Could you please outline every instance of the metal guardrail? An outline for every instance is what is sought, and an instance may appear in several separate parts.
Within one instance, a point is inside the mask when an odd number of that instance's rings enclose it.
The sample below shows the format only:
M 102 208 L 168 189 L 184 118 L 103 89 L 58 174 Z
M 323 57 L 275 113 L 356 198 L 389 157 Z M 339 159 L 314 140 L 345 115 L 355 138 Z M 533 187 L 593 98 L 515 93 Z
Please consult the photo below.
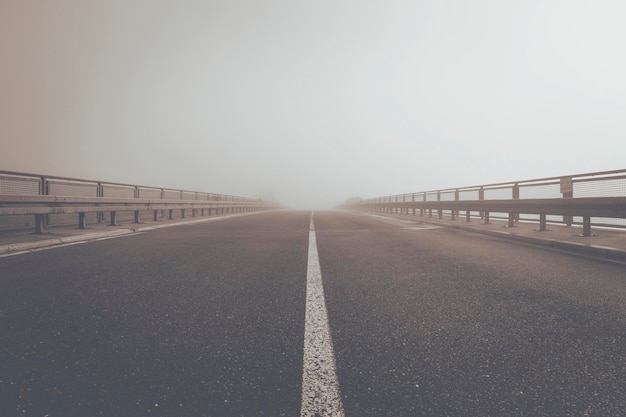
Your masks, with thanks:
M 456 220 L 460 212 L 465 211 L 465 218 L 468 222 L 477 217 L 489 224 L 491 218 L 506 218 L 510 227 L 521 220 L 539 222 L 539 231 L 546 230 L 546 223 L 582 224 L 584 236 L 591 236 L 591 225 L 626 229 L 626 170 L 617 170 L 537 179 L 421 192 L 380 197 L 348 202 L 343 207 L 351 209 L 364 210 L 385 213 L 415 214 L 432 216 L 435 210 L 441 219 L 446 215 L 452 220 Z
M 279 207 L 273 203 L 254 198 L 162 188 L 62 177 L 57 177 L 6 171 L 0 171 L 0 220 L 4 220 L 4 228 L 20 228 L 34 226 L 37 233 L 42 233 L 47 225 L 62 224 L 70 219 L 74 223 L 78 213 L 78 228 L 86 228 L 88 215 L 92 215 L 91 221 L 104 222 L 109 215 L 110 224 L 115 225 L 118 219 L 118 213 L 130 213 L 134 222 L 139 224 L 141 213 L 150 213 L 155 221 L 166 215 L 172 220 L 175 209 L 184 218 L 187 210 L 191 211 L 192 216 L 209 214 L 246 212 Z M 20 218 L 14 225 L 6 221 L 7 218 Z M 0 231 L 3 225 L 0 221 Z

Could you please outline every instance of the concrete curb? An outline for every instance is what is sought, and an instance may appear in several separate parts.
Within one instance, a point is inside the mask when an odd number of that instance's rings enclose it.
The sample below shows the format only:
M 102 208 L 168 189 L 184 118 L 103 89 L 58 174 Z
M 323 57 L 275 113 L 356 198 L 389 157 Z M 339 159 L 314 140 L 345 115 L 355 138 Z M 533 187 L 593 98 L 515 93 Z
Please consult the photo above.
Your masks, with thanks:
M 109 231 L 105 231 L 81 234 L 44 240 L 4 245 L 0 245 L 0 257 L 33 251 L 57 246 L 117 237 L 160 229 L 169 227 L 182 226 L 221 220 L 266 212 L 267 211 L 260 212 L 240 213 L 228 215 L 211 217 L 172 223 L 168 223 L 145 226 L 137 225 L 139 226 Z
M 523 236 L 503 231 L 482 230 L 478 228 L 456 225 L 442 225 L 441 223 L 429 222 L 423 222 L 425 223 L 441 225 L 444 227 L 501 238 L 513 240 L 536 246 L 540 246 L 559 251 L 574 252 L 578 254 L 600 259 L 619 262 L 626 263 L 626 251 L 615 248 L 592 245 L 586 245 L 582 243 L 570 242 L 545 238 Z
M 499 238 L 512 240 L 530 245 L 543 247 L 560 252 L 574 253 L 578 255 L 602 260 L 622 263 L 626 263 L 626 251 L 621 249 L 596 245 L 588 245 L 581 243 L 538 237 L 530 237 L 504 231 L 487 230 L 477 227 L 465 226 L 458 224 L 450 224 L 444 221 L 429 221 L 421 217 L 416 219 L 408 217 L 421 223 L 435 225 L 447 228 L 486 235 Z M 405 219 L 407 216 L 386 216 L 380 213 L 376 213 L 377 216 L 400 219 Z M 356 211 L 355 213 L 363 214 L 363 212 Z
M 134 233 L 133 229 L 121 229 L 119 230 L 104 232 L 98 232 L 71 236 L 32 242 L 19 243 L 0 246 L 0 255 L 12 254 L 31 251 L 37 249 L 85 241 L 89 241 L 106 238 L 119 236 Z

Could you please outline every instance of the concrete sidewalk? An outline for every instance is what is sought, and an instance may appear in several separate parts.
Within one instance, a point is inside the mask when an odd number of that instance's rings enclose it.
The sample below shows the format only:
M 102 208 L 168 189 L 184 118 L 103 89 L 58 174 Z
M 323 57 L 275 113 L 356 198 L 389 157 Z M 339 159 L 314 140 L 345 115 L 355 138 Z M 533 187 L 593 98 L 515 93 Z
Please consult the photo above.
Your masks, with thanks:
M 159 221 L 146 221 L 136 225 L 131 221 L 119 223 L 115 226 L 111 226 L 107 223 L 89 223 L 86 229 L 80 229 L 76 226 L 48 226 L 43 234 L 37 234 L 33 230 L 0 231 L 0 257 L 10 255 L 27 252 L 44 248 L 113 237 L 131 234 L 169 227 L 194 224 L 259 213 L 257 212 L 243 213 L 172 219 L 159 219 Z
M 570 227 L 558 224 L 548 224 L 547 231 L 538 231 L 539 224 L 531 222 L 517 222 L 514 227 L 508 227 L 507 220 L 491 219 L 489 224 L 484 224 L 481 219 L 473 218 L 467 223 L 464 216 L 458 217 L 455 221 L 449 218 L 439 219 L 433 215 L 433 217 L 407 215 L 374 213 L 376 215 L 385 216 L 443 226 L 471 232 L 484 234 L 502 238 L 513 239 L 517 241 L 563 251 L 574 252 L 581 255 L 602 259 L 626 263 L 626 230 L 592 227 L 592 237 L 582 237 L 582 226 L 575 225 Z

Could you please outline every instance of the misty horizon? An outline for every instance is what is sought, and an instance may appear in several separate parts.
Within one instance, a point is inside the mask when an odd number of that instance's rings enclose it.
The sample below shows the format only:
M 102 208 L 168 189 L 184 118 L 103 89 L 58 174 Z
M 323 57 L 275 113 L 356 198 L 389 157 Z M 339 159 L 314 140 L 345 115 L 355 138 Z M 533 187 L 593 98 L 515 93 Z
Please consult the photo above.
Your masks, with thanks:
M 330 209 L 352 197 L 360 198 L 625 168 L 626 58 L 620 48 L 626 33 L 621 21 L 626 5 L 617 1 L 446 2 L 422 1 L 374 2 L 288 2 L 94 1 L 61 0 L 53 2 L 3 2 L 0 6 L 0 52 L 3 58 L 0 106 L 0 170 L 16 171 L 261 198 L 269 196 L 290 208 Z

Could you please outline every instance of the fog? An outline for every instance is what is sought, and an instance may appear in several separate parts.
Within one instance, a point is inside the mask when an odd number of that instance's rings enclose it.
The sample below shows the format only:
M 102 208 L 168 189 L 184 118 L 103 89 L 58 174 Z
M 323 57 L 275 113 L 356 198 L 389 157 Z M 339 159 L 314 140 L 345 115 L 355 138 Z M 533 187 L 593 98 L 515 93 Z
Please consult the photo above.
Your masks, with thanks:
M 626 56 L 624 52 L 626 3 L 620 0 L 569 1 L 324 1 L 58 0 L 52 1 L 0 0 L 0 169 L 241 195 L 271 197 L 294 208 L 329 208 L 352 196 L 364 197 L 622 168 L 626 147 Z

